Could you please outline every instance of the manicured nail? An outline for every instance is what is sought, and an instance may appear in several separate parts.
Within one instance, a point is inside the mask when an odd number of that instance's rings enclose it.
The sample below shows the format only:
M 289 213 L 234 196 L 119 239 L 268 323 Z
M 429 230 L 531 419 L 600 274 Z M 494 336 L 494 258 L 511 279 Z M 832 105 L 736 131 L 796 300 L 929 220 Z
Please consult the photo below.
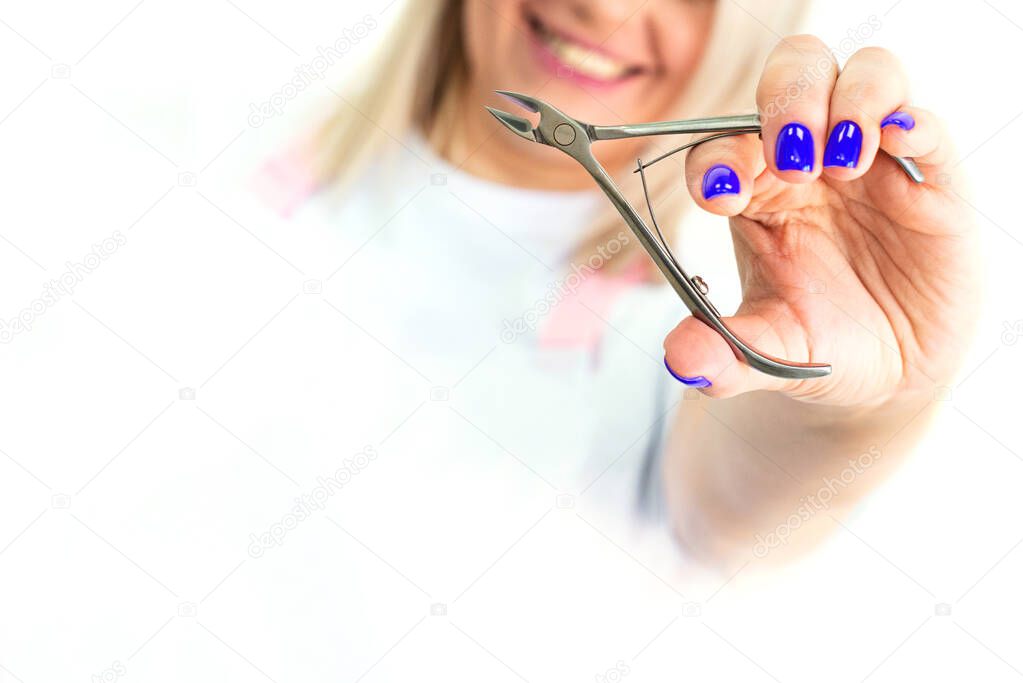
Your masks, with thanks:
M 711 382 L 703 376 L 688 377 L 677 374 L 670 366 L 666 358 L 664 360 L 664 364 L 669 373 L 678 381 L 689 387 L 698 388 L 707 388 L 713 385 Z
M 884 118 L 880 125 L 882 129 L 890 125 L 895 125 L 907 131 L 912 130 L 915 126 L 915 119 L 909 114 L 905 112 L 897 111 Z
M 855 168 L 859 160 L 862 143 L 862 131 L 856 123 L 847 120 L 836 124 L 829 137 L 824 153 L 824 166 Z
M 719 164 L 713 166 L 708 169 L 704 176 L 702 186 L 702 191 L 704 198 L 708 200 L 723 194 L 740 194 L 740 183 L 737 175 L 734 170 L 727 166 Z
M 776 165 L 779 170 L 796 170 L 806 172 L 812 172 L 814 164 L 814 144 L 812 135 L 807 127 L 798 123 L 788 123 L 780 132 L 776 144 Z

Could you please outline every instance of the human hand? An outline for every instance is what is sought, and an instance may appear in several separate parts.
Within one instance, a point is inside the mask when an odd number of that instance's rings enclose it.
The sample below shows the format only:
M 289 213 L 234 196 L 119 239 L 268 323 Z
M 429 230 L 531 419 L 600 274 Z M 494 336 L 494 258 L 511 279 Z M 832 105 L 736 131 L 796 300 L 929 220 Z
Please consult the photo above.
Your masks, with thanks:
M 691 316 L 678 325 L 665 340 L 666 361 L 675 375 L 709 380 L 704 393 L 723 398 L 754 390 L 775 390 L 796 398 L 835 405 L 870 406 L 932 390 L 951 379 L 964 354 L 977 313 L 981 275 L 977 231 L 961 197 L 952 146 L 936 115 L 908 104 L 908 81 L 894 55 L 880 48 L 865 48 L 852 56 L 841 72 L 821 40 L 807 35 L 784 38 L 768 58 L 756 95 L 763 126 L 762 140 L 750 135 L 714 140 L 692 149 L 685 164 L 690 193 L 704 210 L 730 217 L 744 300 L 735 316 L 724 320 L 736 334 L 765 353 L 791 361 L 831 362 L 834 374 L 823 379 L 785 380 L 759 373 L 737 359 L 723 337 Z M 926 178 L 923 184 L 915 184 L 884 152 L 914 158 Z

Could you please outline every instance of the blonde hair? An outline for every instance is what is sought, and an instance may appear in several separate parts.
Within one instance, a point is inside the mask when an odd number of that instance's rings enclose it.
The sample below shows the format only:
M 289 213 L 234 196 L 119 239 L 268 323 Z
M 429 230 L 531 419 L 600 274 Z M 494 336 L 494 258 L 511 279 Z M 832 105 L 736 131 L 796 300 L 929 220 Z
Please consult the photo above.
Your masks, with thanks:
M 362 74 L 365 79 L 356 96 L 346 100 L 321 127 L 310 151 L 316 178 L 323 189 L 345 188 L 371 158 L 377 158 L 415 128 L 428 133 L 454 115 L 443 107 L 448 95 L 464 84 L 468 73 L 463 37 L 462 11 L 465 0 L 406 0 L 402 13 Z M 679 118 L 753 112 L 755 86 L 766 56 L 781 37 L 793 33 L 800 24 L 811 0 L 745 0 L 741 4 L 718 0 L 711 35 L 701 62 L 675 107 L 663 118 Z M 693 202 L 680 181 L 678 156 L 675 164 L 663 163 L 648 170 L 649 195 L 661 226 L 671 233 Z M 622 230 L 622 219 L 610 204 L 596 219 L 590 239 L 580 246 L 577 258 L 586 259 L 597 246 L 610 240 Z M 616 178 L 626 195 L 643 216 L 646 212 L 641 186 L 635 178 Z M 652 158 L 672 146 L 673 140 L 651 138 L 642 158 Z M 607 169 L 613 175 L 631 175 L 631 169 Z M 613 269 L 632 259 L 616 257 Z M 621 254 L 635 253 L 635 239 Z

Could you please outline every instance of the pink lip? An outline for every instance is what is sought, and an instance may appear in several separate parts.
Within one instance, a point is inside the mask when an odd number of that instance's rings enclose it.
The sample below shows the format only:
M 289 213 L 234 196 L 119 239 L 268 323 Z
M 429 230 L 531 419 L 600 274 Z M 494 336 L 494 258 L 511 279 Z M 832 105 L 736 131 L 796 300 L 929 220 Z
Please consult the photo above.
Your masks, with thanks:
M 576 83 L 580 85 L 598 88 L 609 88 L 623 84 L 639 74 L 635 73 L 630 73 L 614 79 L 603 79 L 578 73 L 574 68 L 564 62 L 545 44 L 531 27 L 527 26 L 529 32 L 531 48 L 534 54 L 543 67 L 556 77 Z M 578 39 L 559 30 L 557 33 L 565 39 L 575 43 L 587 49 L 607 56 L 613 59 L 618 59 L 614 55 L 598 46 L 587 41 Z

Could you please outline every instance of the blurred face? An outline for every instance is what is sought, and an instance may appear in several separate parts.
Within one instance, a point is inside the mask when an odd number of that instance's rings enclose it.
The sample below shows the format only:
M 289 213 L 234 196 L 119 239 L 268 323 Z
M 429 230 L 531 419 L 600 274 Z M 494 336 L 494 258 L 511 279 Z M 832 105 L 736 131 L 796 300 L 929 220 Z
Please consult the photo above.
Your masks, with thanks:
M 515 106 L 493 95 L 493 89 L 507 89 L 535 95 L 580 120 L 596 123 L 640 122 L 665 118 L 687 84 L 702 56 L 711 26 L 715 0 L 465 0 L 463 20 L 470 79 L 467 105 L 488 103 L 520 115 Z M 501 142 L 514 143 L 517 155 L 541 155 L 547 164 L 572 165 L 572 160 L 537 145 L 531 149 L 509 134 Z M 598 147 L 602 162 L 614 166 L 634 162 L 638 143 L 624 142 L 612 150 Z

